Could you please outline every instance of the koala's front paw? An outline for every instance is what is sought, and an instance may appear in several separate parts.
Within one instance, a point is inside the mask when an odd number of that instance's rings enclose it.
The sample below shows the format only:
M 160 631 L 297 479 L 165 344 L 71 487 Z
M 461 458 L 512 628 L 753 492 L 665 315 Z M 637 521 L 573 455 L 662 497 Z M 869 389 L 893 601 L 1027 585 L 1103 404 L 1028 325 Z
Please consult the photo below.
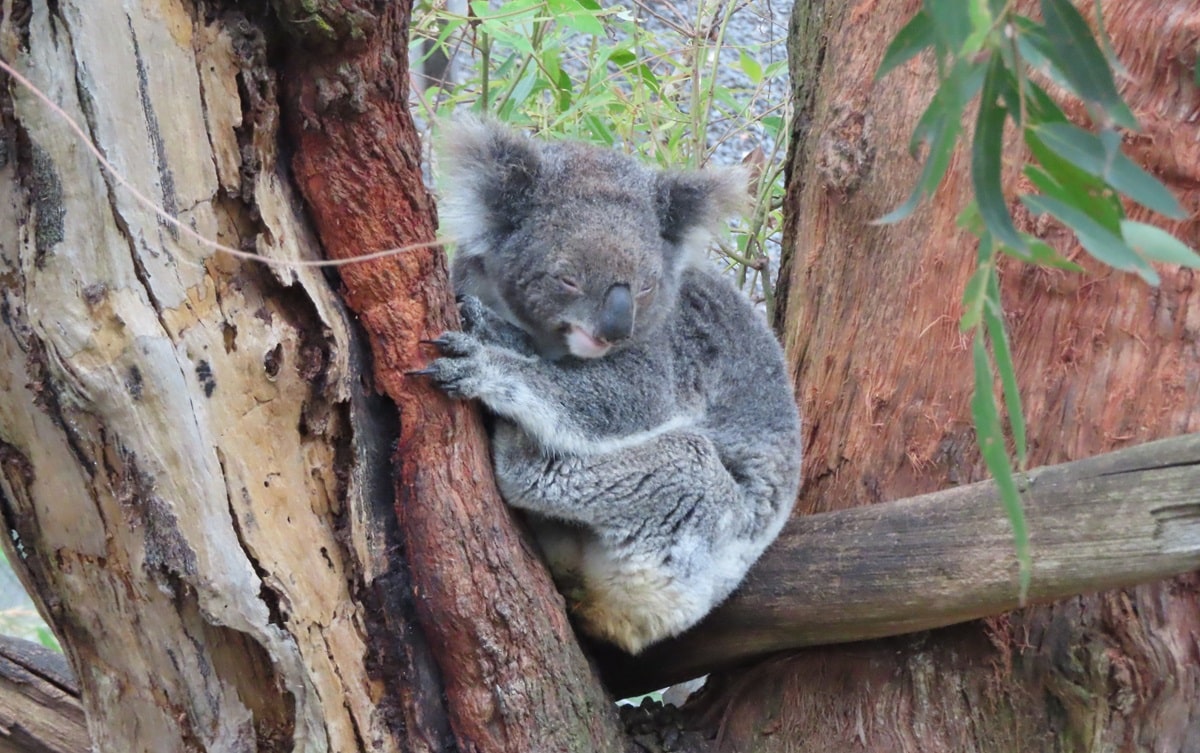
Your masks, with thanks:
M 480 397 L 485 389 L 486 360 L 484 351 L 486 347 L 473 335 L 460 332 L 448 331 L 430 343 L 437 347 L 442 357 L 435 359 L 424 369 L 410 373 L 417 376 L 427 376 L 443 391 L 452 398 L 467 399 Z
M 477 297 L 470 295 L 463 295 L 458 300 L 458 307 L 463 331 L 474 334 L 482 330 L 487 330 L 493 319 L 497 318 Z
M 458 299 L 459 311 L 463 331 L 475 336 L 482 343 L 496 345 L 526 355 L 532 354 L 533 350 L 524 331 L 502 318 L 497 313 L 485 306 L 479 298 L 465 294 Z

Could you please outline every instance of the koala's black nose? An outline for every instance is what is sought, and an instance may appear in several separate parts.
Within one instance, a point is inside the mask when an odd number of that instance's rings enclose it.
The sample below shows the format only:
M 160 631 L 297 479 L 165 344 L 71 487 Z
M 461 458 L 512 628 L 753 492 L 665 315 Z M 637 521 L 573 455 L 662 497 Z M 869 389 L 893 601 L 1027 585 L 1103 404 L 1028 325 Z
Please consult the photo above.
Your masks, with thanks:
M 634 302 L 628 285 L 616 284 L 609 288 L 606 294 L 600 314 L 596 336 L 608 342 L 616 342 L 627 338 L 632 334 L 634 311 Z

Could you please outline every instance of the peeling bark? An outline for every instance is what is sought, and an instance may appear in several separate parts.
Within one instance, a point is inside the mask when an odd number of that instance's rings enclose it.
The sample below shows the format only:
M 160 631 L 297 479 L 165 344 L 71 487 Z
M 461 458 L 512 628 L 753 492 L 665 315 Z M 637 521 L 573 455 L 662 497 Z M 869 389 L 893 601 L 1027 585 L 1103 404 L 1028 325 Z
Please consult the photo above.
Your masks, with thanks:
M 156 218 L 99 167 L 54 115 L 20 88 L 6 86 L 3 97 L 5 159 L 0 172 L 0 258 L 3 322 L 0 332 L 0 508 L 6 550 L 58 633 L 78 678 L 92 739 L 98 750 L 401 750 L 395 707 L 378 662 L 366 661 L 377 624 L 358 597 L 379 589 L 387 568 L 389 505 L 378 506 L 377 464 L 395 429 L 375 422 L 353 327 L 320 272 L 280 271 L 211 254 Z M 28 13 L 6 13 L 0 26 L 0 51 L 78 121 L 131 184 L 203 235 L 275 259 L 316 259 L 320 254 L 279 161 L 276 104 L 263 94 L 273 75 L 255 62 L 265 56 L 263 35 L 237 14 L 203 19 L 180 3 L 89 2 L 30 5 Z

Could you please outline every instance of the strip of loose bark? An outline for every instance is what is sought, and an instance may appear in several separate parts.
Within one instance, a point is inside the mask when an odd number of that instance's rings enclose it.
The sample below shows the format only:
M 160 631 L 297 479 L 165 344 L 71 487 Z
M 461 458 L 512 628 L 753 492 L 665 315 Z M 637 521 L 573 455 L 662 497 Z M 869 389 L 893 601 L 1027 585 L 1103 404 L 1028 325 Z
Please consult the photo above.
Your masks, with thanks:
M 78 686 L 63 656 L 31 642 L 0 635 L 0 753 L 83 753 L 91 748 L 80 701 Z
M 938 627 L 1005 612 L 1018 607 L 1018 572 L 1010 526 L 991 481 L 892 502 L 795 518 L 734 597 L 689 634 L 652 648 L 635 659 L 611 657 L 605 667 L 610 686 L 619 696 L 639 693 L 785 649 L 863 640 Z M 1033 562 L 1030 602 L 1046 602 L 1072 595 L 1155 581 L 1200 568 L 1200 433 L 1156 442 L 1080 461 L 1035 469 L 1023 478 L 1022 499 L 1031 535 Z

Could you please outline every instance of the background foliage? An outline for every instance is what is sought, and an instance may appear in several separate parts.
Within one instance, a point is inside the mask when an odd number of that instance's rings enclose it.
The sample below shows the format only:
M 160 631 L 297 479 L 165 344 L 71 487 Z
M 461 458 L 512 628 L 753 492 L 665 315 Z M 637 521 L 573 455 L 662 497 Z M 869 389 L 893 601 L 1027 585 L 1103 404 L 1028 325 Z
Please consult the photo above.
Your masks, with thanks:
M 427 0 L 416 5 L 412 40 L 420 61 L 442 60 L 450 72 L 435 86 L 418 91 L 417 111 L 433 123 L 464 110 L 530 129 L 548 138 L 571 138 L 627 151 L 664 168 L 700 168 L 732 152 L 752 169 L 752 207 L 718 250 L 744 289 L 774 311 L 771 265 L 781 220 L 785 136 L 790 115 L 786 90 L 786 58 L 770 54 L 783 40 L 735 44 L 728 32 L 734 15 L 751 13 L 749 2 L 698 2 L 691 14 L 668 3 L 635 1 L 628 7 L 601 5 L 593 0 L 513 0 L 504 3 L 470 2 L 462 14 Z

